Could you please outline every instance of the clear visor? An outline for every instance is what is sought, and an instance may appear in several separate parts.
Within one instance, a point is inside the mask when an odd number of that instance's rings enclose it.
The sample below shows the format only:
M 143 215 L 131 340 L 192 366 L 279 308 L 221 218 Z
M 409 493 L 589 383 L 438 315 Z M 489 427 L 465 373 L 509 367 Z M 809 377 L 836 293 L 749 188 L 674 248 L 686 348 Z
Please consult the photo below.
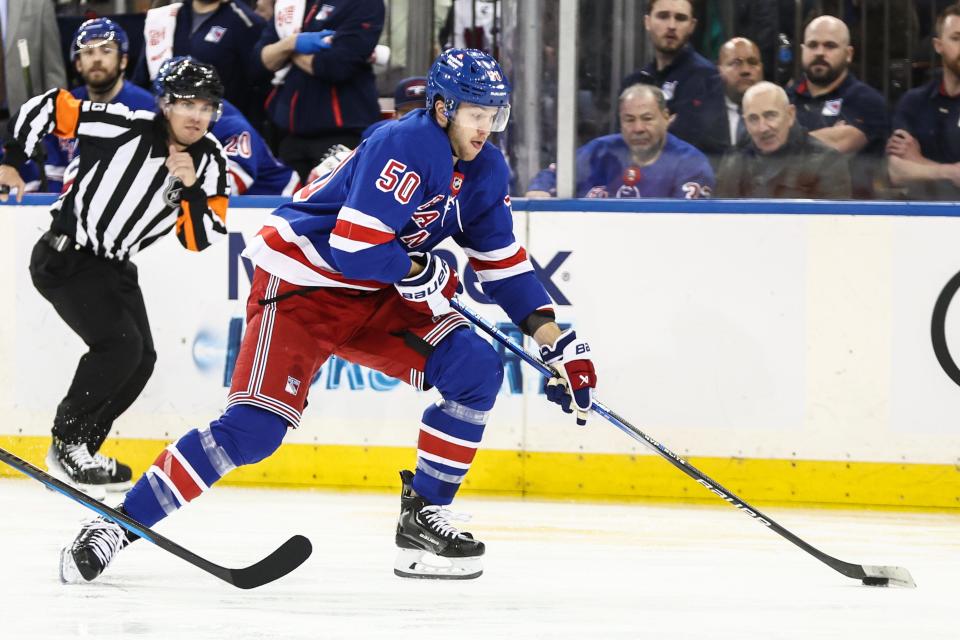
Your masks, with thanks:
M 192 99 L 188 98 L 178 99 L 174 99 L 166 98 L 165 105 L 170 108 L 172 112 L 182 116 L 200 119 L 208 119 L 212 122 L 218 121 L 222 114 L 222 106 L 221 104 L 201 99 Z
M 108 34 L 106 38 L 97 38 L 84 41 L 84 35 L 79 36 L 75 44 L 76 54 L 85 57 L 91 54 L 93 50 L 98 49 L 105 54 L 120 53 L 120 45 L 115 39 L 113 34 Z
M 460 127 L 492 132 L 501 132 L 505 130 L 509 119 L 510 111 L 510 105 L 500 107 L 484 106 L 468 103 L 461 103 L 452 115 L 451 121 L 456 123 Z

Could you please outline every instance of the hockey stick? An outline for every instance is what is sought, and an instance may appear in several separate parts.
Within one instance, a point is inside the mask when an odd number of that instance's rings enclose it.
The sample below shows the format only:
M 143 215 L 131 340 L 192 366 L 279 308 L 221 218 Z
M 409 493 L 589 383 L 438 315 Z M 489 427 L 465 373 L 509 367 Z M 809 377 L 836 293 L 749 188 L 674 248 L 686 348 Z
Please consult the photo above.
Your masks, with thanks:
M 35 96 L 32 81 L 28 43 L 27 39 L 17 39 L 18 50 L 28 99 Z M 42 142 L 38 140 L 37 145 L 34 150 L 33 159 L 37 167 L 40 179 L 40 190 L 45 192 L 48 188 L 48 181 L 45 166 L 45 149 Z
M 238 569 L 229 569 L 210 562 L 164 537 L 133 519 L 40 470 L 40 469 L 0 447 L 0 460 L 50 488 L 85 506 L 129 531 L 197 567 L 238 588 L 251 589 L 267 584 L 288 574 L 298 567 L 311 555 L 312 549 L 310 541 L 305 536 L 295 535 L 268 556 L 253 565 Z
M 902 567 L 862 565 L 845 562 L 820 551 L 783 527 L 710 478 L 663 445 L 626 421 L 594 398 L 592 409 L 630 437 L 648 446 L 698 483 L 734 507 L 767 527 L 840 573 L 848 577 L 861 580 L 864 584 L 872 586 L 885 586 L 891 583 L 906 587 L 917 587 L 908 569 Z M 494 325 L 454 299 L 450 301 L 454 309 L 545 376 L 550 377 L 556 375 L 554 371 L 511 339 Z

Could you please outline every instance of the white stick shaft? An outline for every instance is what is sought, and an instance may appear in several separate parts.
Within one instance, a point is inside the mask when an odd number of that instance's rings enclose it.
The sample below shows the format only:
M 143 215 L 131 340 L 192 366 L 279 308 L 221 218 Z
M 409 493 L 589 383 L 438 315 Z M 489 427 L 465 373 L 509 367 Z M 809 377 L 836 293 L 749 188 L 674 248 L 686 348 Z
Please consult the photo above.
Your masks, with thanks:
M 18 39 L 17 43 L 18 47 L 21 64 L 21 67 L 25 69 L 29 69 L 30 65 L 28 43 L 26 39 Z

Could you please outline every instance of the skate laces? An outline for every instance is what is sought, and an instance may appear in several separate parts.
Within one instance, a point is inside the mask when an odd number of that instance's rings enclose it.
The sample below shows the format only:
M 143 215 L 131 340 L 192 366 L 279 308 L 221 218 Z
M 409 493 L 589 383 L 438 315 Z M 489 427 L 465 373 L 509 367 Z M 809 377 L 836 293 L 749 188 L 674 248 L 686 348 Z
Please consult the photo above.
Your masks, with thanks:
M 83 523 L 84 534 L 79 541 L 79 546 L 88 546 L 105 568 L 112 559 L 126 544 L 126 538 L 124 530 L 118 525 L 103 518 L 97 518 Z
M 444 537 L 456 537 L 462 533 L 451 523 L 455 521 L 462 522 L 469 522 L 471 518 L 469 514 L 454 512 L 437 505 L 428 505 L 420 509 L 425 521 Z
M 99 467 L 101 466 L 90 453 L 86 444 L 69 444 L 63 443 L 62 450 L 66 458 L 68 459 L 81 470 L 86 470 Z
M 93 459 L 97 465 L 107 470 L 107 471 L 111 476 L 116 474 L 117 468 L 117 461 L 98 452 L 92 456 Z

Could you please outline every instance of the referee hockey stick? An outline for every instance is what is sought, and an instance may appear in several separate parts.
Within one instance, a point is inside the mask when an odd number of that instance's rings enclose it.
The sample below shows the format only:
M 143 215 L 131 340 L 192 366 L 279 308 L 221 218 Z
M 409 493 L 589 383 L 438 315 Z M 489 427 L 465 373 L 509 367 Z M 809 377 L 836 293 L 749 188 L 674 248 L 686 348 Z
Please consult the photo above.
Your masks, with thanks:
M 265 558 L 250 566 L 238 569 L 229 569 L 213 563 L 180 546 L 126 515 L 88 496 L 77 489 L 53 477 L 26 461 L 0 447 L 0 460 L 35 480 L 79 503 L 166 551 L 234 586 L 243 589 L 251 589 L 267 584 L 284 576 L 296 569 L 312 554 L 311 542 L 305 536 L 295 535 Z
M 833 569 L 850 578 L 861 580 L 863 584 L 873 586 L 885 586 L 892 584 L 907 587 L 917 587 L 908 569 L 902 567 L 863 565 L 846 562 L 833 557 L 819 550 L 786 529 L 747 503 L 664 446 L 619 416 L 595 398 L 591 409 L 605 418 L 627 435 L 652 449 L 695 481 L 743 513 L 777 533 Z M 531 354 L 491 323 L 460 303 L 458 299 L 452 299 L 451 306 L 478 327 L 545 376 L 550 377 L 557 375 L 553 370 Z

